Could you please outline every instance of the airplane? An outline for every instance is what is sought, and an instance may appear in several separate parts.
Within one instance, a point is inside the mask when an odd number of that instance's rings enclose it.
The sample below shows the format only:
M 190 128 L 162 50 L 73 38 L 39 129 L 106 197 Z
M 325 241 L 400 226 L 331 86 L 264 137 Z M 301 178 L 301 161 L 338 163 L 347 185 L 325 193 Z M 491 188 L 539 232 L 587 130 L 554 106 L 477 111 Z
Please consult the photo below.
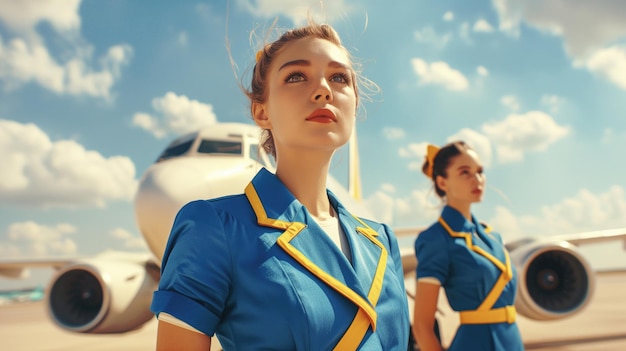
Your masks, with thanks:
M 254 125 L 242 123 L 218 123 L 177 138 L 171 142 L 142 176 L 134 201 L 134 208 L 137 225 L 149 248 L 149 253 L 135 253 L 108 251 L 94 257 L 21 260 L 0 259 L 0 275 L 17 278 L 30 268 L 53 267 L 56 271 L 45 289 L 44 303 L 51 321 L 62 329 L 78 333 L 125 333 L 139 328 L 154 317 L 149 308 L 153 293 L 157 288 L 160 276 L 160 262 L 175 215 L 182 206 L 191 200 L 212 198 L 230 194 L 240 193 L 262 166 L 273 172 L 276 164 L 259 146 L 260 129 Z M 519 314 L 533 320 L 546 321 L 567 318 L 582 311 L 592 298 L 595 286 L 595 274 L 586 258 L 578 250 L 577 245 L 614 240 L 626 240 L 626 228 L 543 238 L 527 238 L 506 244 L 512 261 L 518 270 L 519 284 L 516 308 Z M 360 178 L 357 141 L 355 132 L 349 144 L 348 187 L 344 187 L 336 178 L 329 176 L 327 185 L 354 214 L 367 218 L 376 219 L 364 206 L 361 200 Z M 416 260 L 411 247 L 402 249 L 402 261 L 404 269 L 410 314 L 414 296 Z M 396 236 L 418 235 L 423 228 L 393 228 Z M 437 316 L 437 329 L 446 318 L 443 306 Z M 440 303 L 445 304 L 445 295 Z

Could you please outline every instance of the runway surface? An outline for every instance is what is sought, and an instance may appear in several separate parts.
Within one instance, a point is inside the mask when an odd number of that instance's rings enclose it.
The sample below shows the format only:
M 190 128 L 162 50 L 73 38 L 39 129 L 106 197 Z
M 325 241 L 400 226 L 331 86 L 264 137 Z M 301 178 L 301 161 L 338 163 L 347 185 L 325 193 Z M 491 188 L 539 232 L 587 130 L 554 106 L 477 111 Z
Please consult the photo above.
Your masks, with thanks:
M 579 315 L 561 321 L 539 322 L 518 318 L 527 350 L 554 351 L 626 351 L 626 273 L 598 274 L 596 292 L 589 307 Z M 106 335 L 77 334 L 64 331 L 57 327 L 48 319 L 42 302 L 26 302 L 22 303 L 0 306 L 0 349 L 7 351 L 109 351 L 113 350 L 128 351 L 155 350 L 157 323 L 155 319 L 151 321 L 138 330 L 122 334 Z M 455 328 L 453 318 L 445 320 L 444 338 L 449 339 Z

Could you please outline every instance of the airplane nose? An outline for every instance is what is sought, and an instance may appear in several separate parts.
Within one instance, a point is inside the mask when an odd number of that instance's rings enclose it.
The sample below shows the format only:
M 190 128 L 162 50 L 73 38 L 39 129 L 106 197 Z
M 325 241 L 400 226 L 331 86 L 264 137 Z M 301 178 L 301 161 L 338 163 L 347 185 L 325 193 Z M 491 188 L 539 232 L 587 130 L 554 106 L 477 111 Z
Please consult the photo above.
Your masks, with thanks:
M 192 158 L 183 158 L 171 159 L 153 164 L 145 173 L 140 183 L 135 199 L 135 215 L 138 226 L 150 249 L 160 261 L 175 217 L 180 208 L 190 201 L 201 199 L 208 199 L 242 192 L 245 187 L 259 168 L 253 162 L 244 162 L 240 159 L 222 160 L 218 166 L 215 160 Z
M 194 178 L 200 178 L 199 174 L 194 176 L 193 171 L 189 170 L 182 171 L 172 167 L 161 167 L 156 163 L 145 173 L 140 183 L 135 199 L 135 211 L 136 221 L 150 249 L 160 259 L 164 250 L 172 223 L 177 212 L 186 202 L 181 191 L 177 192 L 175 183 L 186 184 Z

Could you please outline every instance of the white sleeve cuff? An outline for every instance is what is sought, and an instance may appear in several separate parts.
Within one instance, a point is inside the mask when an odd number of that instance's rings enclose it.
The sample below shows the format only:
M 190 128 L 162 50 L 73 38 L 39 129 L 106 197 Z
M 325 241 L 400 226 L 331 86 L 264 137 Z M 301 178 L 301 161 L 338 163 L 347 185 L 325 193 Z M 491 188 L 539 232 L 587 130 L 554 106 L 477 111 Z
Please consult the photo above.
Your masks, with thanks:
M 161 312 L 158 316 L 158 320 L 161 321 L 169 323 L 188 330 L 196 332 L 201 334 L 205 334 L 204 333 L 195 328 L 181 320 L 167 313 L 163 312 Z
M 418 279 L 418 282 L 422 282 L 426 283 L 431 284 L 441 285 L 441 283 L 437 278 L 433 277 L 422 277 Z

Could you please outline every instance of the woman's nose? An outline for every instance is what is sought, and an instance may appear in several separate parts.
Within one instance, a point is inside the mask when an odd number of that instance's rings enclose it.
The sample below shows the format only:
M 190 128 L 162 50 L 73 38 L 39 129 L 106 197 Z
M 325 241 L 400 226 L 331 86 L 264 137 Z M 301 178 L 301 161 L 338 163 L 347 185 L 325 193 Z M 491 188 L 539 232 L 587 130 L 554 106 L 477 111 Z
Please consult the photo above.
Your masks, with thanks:
M 476 172 L 474 175 L 474 180 L 475 180 L 479 183 L 483 183 L 484 181 L 484 177 L 483 173 Z
M 322 79 L 319 85 L 315 90 L 312 95 L 312 100 L 315 102 L 323 101 L 327 102 L 331 102 L 333 97 L 332 96 L 332 92 L 330 88 L 326 79 Z
M 321 99 L 330 100 L 330 95 L 328 94 L 317 94 L 316 96 L 315 94 L 314 100 L 319 101 Z

